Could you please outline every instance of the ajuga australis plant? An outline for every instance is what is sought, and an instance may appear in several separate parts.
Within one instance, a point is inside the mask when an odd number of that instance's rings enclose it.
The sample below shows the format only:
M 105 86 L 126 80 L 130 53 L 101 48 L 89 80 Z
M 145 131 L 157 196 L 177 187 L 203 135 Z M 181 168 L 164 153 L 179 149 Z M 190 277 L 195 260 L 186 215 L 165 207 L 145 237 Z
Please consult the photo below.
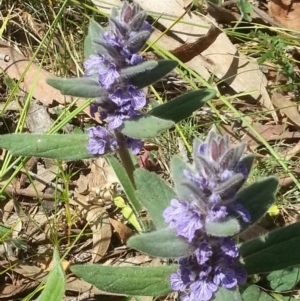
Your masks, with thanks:
M 138 220 L 141 207 L 146 209 L 151 219 L 147 227 L 141 220 L 136 228 L 139 233 L 127 240 L 127 246 L 150 255 L 162 258 L 160 267 L 127 267 L 95 265 L 75 265 L 71 267 L 72 272 L 102 290 L 124 295 L 137 296 L 161 296 L 176 291 L 183 301 L 242 301 L 257 300 L 257 287 L 253 285 L 251 276 L 255 274 L 267 274 L 266 279 L 274 279 L 274 274 L 294 272 L 300 264 L 299 248 L 300 244 L 300 223 L 287 226 L 246 242 L 240 241 L 239 234 L 255 224 L 267 211 L 274 201 L 278 180 L 273 176 L 249 184 L 247 180 L 253 163 L 254 155 L 244 155 L 246 145 L 231 146 L 227 135 L 219 135 L 214 128 L 210 131 L 206 140 L 202 142 L 196 137 L 193 143 L 192 164 L 175 155 L 170 162 L 173 188 L 157 175 L 135 166 L 129 153 L 137 154 L 143 146 L 143 140 L 156 137 L 196 111 L 217 94 L 211 89 L 200 89 L 180 96 L 148 111 L 144 88 L 158 81 L 178 65 L 175 60 L 145 60 L 140 53 L 154 29 L 146 20 L 146 14 L 137 4 L 124 1 L 121 8 L 112 8 L 107 29 L 91 20 L 84 45 L 84 75 L 79 78 L 53 78 L 46 81 L 52 86 L 60 90 L 62 94 L 89 99 L 91 116 L 98 116 L 102 123 L 86 129 L 83 134 L 9 134 L 0 136 L 0 146 L 9 150 L 13 156 L 32 156 L 53 158 L 61 160 L 76 160 L 105 155 L 118 177 L 123 188 L 132 213 Z M 65 282 L 64 271 L 60 269 L 46 286 L 54 289 Z M 54 257 L 59 262 L 58 251 Z M 284 285 L 285 290 L 292 288 Z

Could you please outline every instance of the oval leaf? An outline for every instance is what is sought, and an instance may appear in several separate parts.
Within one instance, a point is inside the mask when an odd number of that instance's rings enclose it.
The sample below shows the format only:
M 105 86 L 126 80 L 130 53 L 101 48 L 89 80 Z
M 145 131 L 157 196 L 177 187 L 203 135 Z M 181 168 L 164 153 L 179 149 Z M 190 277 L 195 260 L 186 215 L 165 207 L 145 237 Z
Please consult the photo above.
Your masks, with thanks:
M 0 136 L 0 146 L 10 151 L 11 155 L 22 156 L 30 156 L 49 158 L 64 160 L 75 160 L 91 158 L 94 156 L 88 152 L 86 146 L 88 142 L 88 136 L 84 134 L 77 134 L 63 135 L 57 134 L 53 135 L 25 134 L 8 134 Z
M 124 295 L 156 296 L 166 295 L 172 291 L 169 278 L 171 274 L 177 271 L 178 267 L 174 265 L 174 266 L 141 267 L 125 267 L 104 266 L 94 264 L 96 265 L 75 265 L 71 267 L 71 271 L 76 275 L 101 290 Z
M 137 215 L 142 208 L 141 205 L 135 195 L 135 190 L 126 172 L 124 167 L 122 165 L 113 155 L 109 154 L 105 156 L 112 167 L 123 188 L 128 200 L 130 203 L 133 209 Z
M 64 95 L 68 95 L 78 97 L 91 98 L 95 98 L 103 96 L 107 93 L 101 86 L 98 81 L 97 77 L 83 77 L 81 78 L 50 78 L 46 80 L 49 85 L 59 90 Z
M 240 226 L 238 221 L 234 218 L 230 219 L 226 220 L 228 221 L 220 222 L 214 222 L 206 223 L 206 229 L 207 233 L 214 236 L 221 237 L 232 236 L 236 234 L 240 231 Z
M 127 245 L 132 248 L 136 249 L 149 255 L 167 258 L 185 257 L 191 254 L 193 250 L 191 250 L 191 245 L 186 242 L 183 238 L 177 236 L 175 229 L 169 228 L 163 229 L 147 233 L 136 235 L 132 237 L 127 241 Z
M 214 298 L 213 297 L 212 301 L 242 301 L 242 299 L 238 289 L 229 289 L 231 290 L 221 287 L 220 286 L 217 292 L 216 291 Z M 256 299 L 251 300 L 253 301 L 256 300 Z
M 143 139 L 144 138 L 154 138 L 158 136 L 161 132 L 169 129 L 174 126 L 173 121 L 160 119 L 156 117 L 148 115 L 142 115 L 132 119 L 124 121 L 121 131 L 123 134 L 133 138 Z
M 195 192 L 199 191 L 199 187 L 195 184 L 192 182 L 187 180 L 183 173 L 184 169 L 190 172 L 191 173 L 193 173 L 192 166 L 188 163 L 184 161 L 181 157 L 177 156 L 173 156 L 171 160 L 171 172 L 173 180 L 175 187 L 176 194 L 177 194 L 179 198 L 188 201 L 193 201 L 195 198 Z M 189 185 L 182 185 L 186 183 L 189 182 Z
M 120 73 L 120 76 L 124 78 L 131 78 L 139 74 L 147 72 L 147 70 L 151 70 L 157 66 L 158 65 L 157 61 L 146 61 L 139 64 L 122 69 Z
M 252 240 L 241 244 L 240 247 L 240 253 L 243 259 L 244 268 L 247 270 L 249 275 L 253 274 L 266 273 L 291 267 L 298 265 L 300 265 L 299 247 L 300 237 L 300 223 L 298 222 L 276 230 Z
M 255 285 L 251 285 L 242 293 L 243 301 L 274 301 L 274 299 L 266 293 L 259 288 L 259 287 Z
M 268 280 L 272 289 L 280 292 L 290 290 L 295 287 L 300 280 L 300 271 L 299 267 L 293 267 L 295 268 L 283 269 L 285 270 L 274 271 L 267 276 L 267 280 Z
M 165 228 L 166 226 L 163 216 L 163 212 L 170 204 L 171 199 L 175 197 L 175 193 L 159 176 L 154 173 L 151 173 L 143 169 L 137 169 L 134 173 L 135 181 L 137 189 L 136 194 L 139 200 L 144 206 L 147 210 L 151 217 L 157 229 Z
M 211 89 L 203 89 L 195 91 L 188 93 L 186 93 L 153 109 L 148 114 L 164 119 L 168 119 L 173 121 L 176 123 L 192 115 L 192 113 L 202 107 L 205 103 L 211 99 L 216 95 L 216 91 Z
M 45 287 L 43 291 L 39 297 L 38 297 L 37 301 L 61 301 L 63 298 L 65 291 L 65 285 L 66 283 L 64 271 L 61 265 L 60 260 L 59 254 L 57 250 L 54 250 L 53 258 L 52 263 L 53 268 L 52 268 L 46 281 Z
M 251 222 L 246 224 L 241 222 L 243 231 L 250 226 L 255 223 L 267 212 L 269 208 L 274 202 L 275 198 L 275 194 L 277 190 L 278 186 L 278 180 L 274 177 L 267 177 L 269 178 L 262 179 L 246 187 L 241 189 L 237 194 L 237 198 L 239 203 L 245 207 L 249 211 L 251 218 Z
M 178 64 L 176 61 L 172 60 L 158 60 L 157 63 L 158 65 L 152 69 L 145 72 L 142 77 L 140 74 L 132 77 L 131 80 L 132 84 L 139 88 L 140 89 L 142 88 L 150 85 L 162 78 L 175 68 Z

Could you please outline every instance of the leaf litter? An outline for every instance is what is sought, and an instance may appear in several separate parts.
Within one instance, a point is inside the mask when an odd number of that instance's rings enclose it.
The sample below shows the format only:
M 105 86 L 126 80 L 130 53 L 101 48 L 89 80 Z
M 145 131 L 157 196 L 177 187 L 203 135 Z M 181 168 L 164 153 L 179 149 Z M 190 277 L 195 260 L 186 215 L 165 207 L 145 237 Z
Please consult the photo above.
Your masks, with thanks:
M 296 167 L 299 157 L 299 134 L 300 118 L 295 93 L 279 89 L 273 84 L 283 84 L 288 80 L 284 76 L 278 81 L 279 72 L 276 64 L 274 69 L 267 68 L 267 73 L 255 58 L 245 55 L 241 46 L 251 47 L 246 43 L 238 42 L 227 34 L 223 25 L 240 19 L 241 15 L 239 11 L 226 3 L 220 4 L 209 3 L 206 16 L 191 8 L 191 1 L 151 1 L 136 0 L 142 7 L 150 12 L 152 19 L 157 21 L 155 30 L 151 38 L 159 46 L 169 51 L 206 80 L 216 81 L 221 92 L 228 96 L 232 103 L 262 137 L 277 150 L 283 160 L 288 161 L 295 174 L 299 176 L 300 172 Z M 0 299 L 9 300 L 24 296 L 38 286 L 48 273 L 52 256 L 53 243 L 53 231 L 57 231 L 62 252 L 68 249 L 67 238 L 66 208 L 61 202 L 57 202 L 61 195 L 65 184 L 62 180 L 61 170 L 55 162 L 49 162 L 40 158 L 33 158 L 19 176 L 5 189 L 5 201 L 1 203 L 0 223 L 5 225 L 10 229 L 0 246 L 6 246 L 0 253 L 0 265 L 2 270 L 6 270 L 10 280 L 0 284 Z M 65 300 L 75 294 L 89 298 L 95 295 L 108 295 L 104 292 L 69 274 L 68 265 L 75 263 L 99 262 L 108 265 L 162 265 L 161 260 L 133 252 L 124 245 L 127 239 L 136 232 L 135 228 L 125 219 L 120 208 L 115 205 L 114 200 L 115 196 L 123 193 L 118 180 L 104 158 L 83 162 L 65 163 L 63 171 L 75 171 L 68 185 L 71 193 L 68 197 L 72 219 L 71 236 L 80 237 L 66 257 L 64 270 L 68 274 Z M 3 41 L 0 46 L 0 53 L 5 59 L 0 61 L 1 73 L 16 82 L 20 80 L 19 90 L 13 98 L 13 106 L 6 108 L 4 119 L 17 118 L 19 113 L 19 104 L 23 104 L 26 97 L 32 93 L 31 105 L 24 130 L 32 133 L 45 132 L 49 129 L 57 116 L 54 111 L 59 111 L 74 100 L 70 97 L 61 95 L 57 90 L 46 84 L 45 79 L 61 74 L 56 69 L 41 63 L 39 55 L 30 63 L 34 51 L 26 44 L 27 40 L 21 39 L 19 43 Z M 262 143 L 242 121 L 217 100 L 211 101 L 223 119 L 218 121 L 221 131 L 229 133 L 233 143 L 241 140 L 247 143 L 248 151 L 256 155 L 256 164 L 260 166 L 272 160 Z M 168 178 L 167 162 L 168 156 L 163 152 L 164 145 L 159 145 L 152 148 L 146 145 L 146 151 L 139 156 L 140 167 L 160 172 L 163 177 Z M 191 89 L 175 70 L 163 80 L 154 86 L 168 98 Z M 292 15 L 285 12 L 276 12 L 270 0 L 270 14 L 274 19 L 270 18 L 261 8 L 253 6 L 253 13 L 248 11 L 249 17 L 259 19 L 270 25 L 280 22 L 282 26 L 292 27 Z M 290 193 L 293 203 L 281 207 L 280 216 L 285 224 L 299 220 L 297 198 L 297 194 Z M 29 21 L 21 28 L 27 36 L 28 31 L 42 39 L 43 24 L 38 24 L 29 12 L 24 11 L 23 18 Z M 196 114 L 196 122 L 207 130 L 216 120 L 215 112 L 208 108 Z M 279 174 L 282 193 L 293 190 L 293 181 L 275 167 L 270 166 L 266 172 Z M 270 229 L 264 223 L 260 223 L 240 237 L 246 241 Z M 86 108 L 80 120 L 71 124 L 71 130 L 83 128 L 89 123 L 94 122 Z M 108 2 L 93 0 L 93 4 L 103 12 L 108 13 L 112 5 L 119 6 L 121 2 L 117 0 Z M 178 152 L 176 138 L 169 152 L 174 154 Z M 173 26 L 174 21 L 185 13 L 183 19 Z M 10 91 L 3 82 L 2 89 L 9 95 Z M 141 219 L 148 219 L 146 212 L 141 212 Z M 149 49 L 147 55 L 160 56 Z M 25 28 L 30 22 L 36 26 L 29 29 Z M 163 30 L 172 26 L 166 34 L 162 35 Z M 234 93 L 242 93 L 247 94 L 240 97 Z M 6 185 L 5 180 L 1 179 L 1 186 Z M 153 100 L 153 95 L 148 91 L 149 98 Z M 76 7 L 72 16 L 76 19 Z M 13 131 L 15 124 L 9 125 Z M 77 104 L 84 103 L 80 98 Z M 73 77 L 74 72 L 67 70 Z M 14 35 L 14 40 L 18 41 L 18 37 Z M 273 225 L 279 222 L 275 218 Z M 1 109 L 6 107 L 1 102 Z M 80 66 L 82 61 L 77 57 Z M 28 66 L 25 76 L 21 79 Z

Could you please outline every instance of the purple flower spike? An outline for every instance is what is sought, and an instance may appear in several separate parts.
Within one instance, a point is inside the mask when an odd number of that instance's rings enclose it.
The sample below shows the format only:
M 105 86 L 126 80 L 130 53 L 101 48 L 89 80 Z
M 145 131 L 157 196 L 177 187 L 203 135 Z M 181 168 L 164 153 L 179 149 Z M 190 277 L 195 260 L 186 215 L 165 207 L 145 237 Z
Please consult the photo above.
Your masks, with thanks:
M 116 139 L 115 138 L 109 131 L 102 127 L 98 126 L 97 127 L 93 127 L 88 129 L 89 136 L 90 138 L 88 143 L 87 148 L 90 153 L 94 155 L 102 155 L 108 152 L 113 151 L 117 148 L 118 144 Z
M 228 137 L 219 135 L 212 130 L 203 144 L 198 141 L 194 141 L 194 165 L 185 164 L 181 176 L 176 174 L 176 191 L 180 194 L 180 198 L 171 200 L 171 204 L 163 213 L 166 222 L 171 227 L 175 228 L 177 235 L 185 239 L 191 246 L 191 250 L 195 250 L 193 254 L 187 257 L 179 259 L 179 269 L 170 279 L 172 288 L 181 292 L 181 301 L 205 301 L 212 300 L 219 287 L 232 289 L 246 281 L 247 275 L 246 271 L 238 266 L 239 251 L 235 241 L 229 236 L 222 237 L 222 230 L 216 237 L 210 229 L 207 233 L 209 224 L 214 223 L 220 225 L 229 218 L 236 218 L 240 216 L 244 222 L 250 222 L 250 214 L 238 201 L 236 194 L 243 184 L 249 173 L 242 157 L 246 145 L 242 144 L 234 148 L 230 147 Z M 187 188 L 180 192 L 181 187 Z M 227 229 L 223 234 L 228 234 Z M 189 201 L 184 200 L 185 196 Z

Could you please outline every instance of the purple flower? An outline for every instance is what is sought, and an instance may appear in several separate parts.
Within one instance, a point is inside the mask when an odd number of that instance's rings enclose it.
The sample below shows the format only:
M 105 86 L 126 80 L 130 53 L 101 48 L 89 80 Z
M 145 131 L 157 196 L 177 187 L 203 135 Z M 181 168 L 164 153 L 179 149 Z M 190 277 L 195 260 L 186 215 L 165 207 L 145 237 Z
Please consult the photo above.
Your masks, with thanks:
M 145 94 L 142 90 L 138 90 L 135 86 L 131 85 L 129 86 L 128 87 L 128 93 L 131 99 L 131 105 L 134 110 L 138 110 L 142 108 L 146 105 L 146 99 Z
M 213 254 L 211 246 L 206 242 L 202 242 L 199 246 L 199 247 L 195 252 L 195 256 L 196 254 L 197 261 L 199 265 L 202 265 L 208 261 L 212 255 Z
M 89 134 L 89 138 L 90 138 L 88 143 L 87 148 L 90 153 L 94 155 L 102 155 L 108 152 L 113 151 L 117 148 L 118 144 L 117 141 L 114 136 L 109 131 L 102 127 L 98 126 L 96 127 L 92 127 L 88 129 L 87 130 Z
M 103 55 L 99 54 L 97 55 L 91 55 L 84 63 L 84 67 L 86 71 L 85 75 L 87 76 L 95 74 L 98 74 L 105 60 Z
M 128 149 L 132 149 L 131 150 L 134 155 L 137 155 L 140 151 L 143 148 L 144 144 L 141 140 L 128 137 L 127 137 L 126 141 L 126 145 Z
M 99 69 L 99 79 L 100 83 L 104 86 L 105 89 L 109 89 L 115 82 L 117 78 L 118 79 L 120 75 L 115 64 L 113 63 L 108 63 L 103 69 Z
M 191 293 L 191 300 L 203 301 L 207 301 L 211 299 L 214 293 L 217 291 L 218 287 L 218 286 L 211 281 L 210 281 L 206 279 L 202 276 L 204 278 L 201 280 L 196 281 L 190 285 Z

